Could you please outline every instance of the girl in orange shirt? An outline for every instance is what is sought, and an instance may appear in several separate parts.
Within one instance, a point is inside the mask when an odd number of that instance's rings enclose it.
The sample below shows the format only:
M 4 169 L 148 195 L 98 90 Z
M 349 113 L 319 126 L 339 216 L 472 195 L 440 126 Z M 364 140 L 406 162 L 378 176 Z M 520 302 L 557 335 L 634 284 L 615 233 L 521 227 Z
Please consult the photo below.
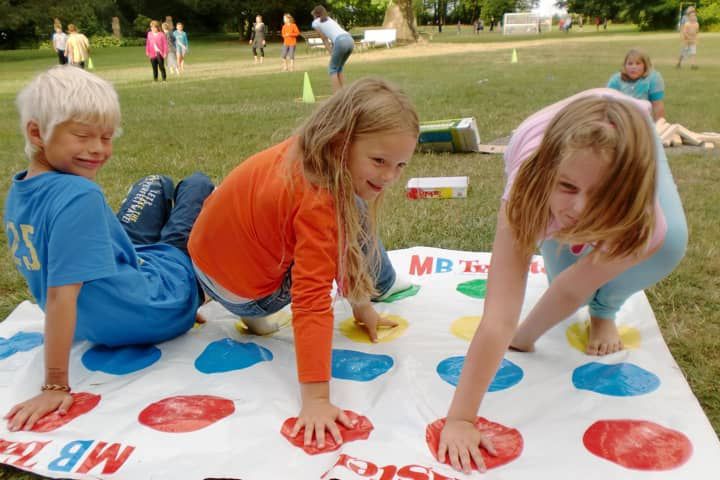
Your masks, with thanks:
M 294 60 L 297 41 L 297 38 L 300 34 L 299 30 L 292 16 L 288 13 L 283 15 L 283 26 L 281 32 L 283 40 L 282 52 L 281 57 L 283 61 L 282 71 L 288 71 L 288 57 L 289 59 L 289 71 L 294 71 Z
M 249 158 L 235 168 L 207 200 L 193 228 L 188 246 L 200 282 L 208 295 L 238 316 L 254 333 L 269 333 L 277 329 L 269 317 L 291 302 L 298 374 L 301 387 L 302 407 L 291 435 L 296 436 L 304 427 L 304 444 L 309 445 L 316 439 L 318 448 L 324 448 L 326 429 L 339 444 L 342 440 L 336 421 L 351 429 L 351 423 L 345 413 L 330 401 L 329 387 L 334 319 L 331 293 L 336 279 L 339 291 L 351 303 L 355 321 L 366 329 L 371 340 L 377 341 L 377 326 L 395 326 L 393 322 L 381 318 L 371 305 L 371 299 L 380 299 L 400 289 L 392 266 L 376 234 L 376 214 L 386 189 L 397 180 L 413 154 L 419 132 L 419 123 L 415 109 L 405 94 L 383 80 L 365 78 L 339 91 L 316 109 L 292 137 Z

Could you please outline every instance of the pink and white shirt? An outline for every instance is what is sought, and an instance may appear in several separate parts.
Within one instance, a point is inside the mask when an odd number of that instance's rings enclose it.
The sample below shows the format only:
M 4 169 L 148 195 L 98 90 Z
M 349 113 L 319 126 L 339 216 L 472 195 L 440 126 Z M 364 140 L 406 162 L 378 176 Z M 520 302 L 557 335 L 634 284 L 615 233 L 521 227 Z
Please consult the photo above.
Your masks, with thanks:
M 501 200 L 508 201 L 511 189 L 521 165 L 539 148 L 548 125 L 558 112 L 574 100 L 590 96 L 597 96 L 610 97 L 632 101 L 648 118 L 648 122 L 652 123 L 650 116 L 652 109 L 650 102 L 629 97 L 616 90 L 605 88 L 597 88 L 584 91 L 546 107 L 524 120 L 513 133 L 504 155 L 506 180 L 506 184 Z M 663 243 L 667 230 L 667 223 L 657 198 L 656 197 L 655 206 L 656 225 L 648 248 L 652 249 Z M 560 227 L 556 219 L 552 219 L 546 231 L 545 238 L 551 238 Z M 584 249 L 584 245 L 573 246 L 573 253 L 579 255 Z

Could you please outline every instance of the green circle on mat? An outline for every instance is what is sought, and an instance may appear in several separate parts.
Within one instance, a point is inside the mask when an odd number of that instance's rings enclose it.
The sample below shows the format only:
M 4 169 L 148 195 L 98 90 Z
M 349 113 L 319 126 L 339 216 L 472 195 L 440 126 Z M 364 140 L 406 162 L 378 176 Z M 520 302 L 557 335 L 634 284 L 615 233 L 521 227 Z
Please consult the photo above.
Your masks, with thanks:
M 420 291 L 420 286 L 416 285 L 412 285 L 408 288 L 394 293 L 388 297 L 382 300 L 381 302 L 390 303 L 409 297 L 416 295 Z
M 461 293 L 473 298 L 484 299 L 486 295 L 486 288 L 487 280 L 483 279 L 479 279 L 462 283 L 457 285 L 456 290 Z

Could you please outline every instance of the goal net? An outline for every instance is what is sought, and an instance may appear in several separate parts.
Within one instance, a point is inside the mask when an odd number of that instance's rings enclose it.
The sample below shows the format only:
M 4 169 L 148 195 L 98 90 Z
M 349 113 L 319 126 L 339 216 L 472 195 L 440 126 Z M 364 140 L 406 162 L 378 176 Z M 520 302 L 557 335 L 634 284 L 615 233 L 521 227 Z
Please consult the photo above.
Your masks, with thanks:
M 551 31 L 552 25 L 552 21 L 551 17 L 540 15 L 542 14 L 527 12 L 509 13 L 504 14 L 503 25 L 503 34 L 507 35 L 520 34 L 534 34 Z

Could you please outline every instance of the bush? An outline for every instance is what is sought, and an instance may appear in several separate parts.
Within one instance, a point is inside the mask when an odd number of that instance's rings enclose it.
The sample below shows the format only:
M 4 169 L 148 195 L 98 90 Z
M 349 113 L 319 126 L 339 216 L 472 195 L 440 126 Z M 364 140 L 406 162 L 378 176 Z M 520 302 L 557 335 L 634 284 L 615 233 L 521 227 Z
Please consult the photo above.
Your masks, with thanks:
M 107 35 L 104 36 L 96 35 L 89 38 L 90 46 L 93 49 L 99 48 L 116 47 L 141 46 L 145 45 L 145 38 L 125 38 L 119 39 L 113 36 Z M 52 40 L 44 40 L 39 43 L 38 48 L 40 50 L 53 50 Z
M 121 40 L 113 36 L 109 35 L 105 35 L 101 36 L 100 35 L 96 35 L 89 38 L 91 48 L 121 47 Z
M 145 44 L 145 38 L 129 37 L 123 37 L 120 41 L 120 46 L 125 47 L 144 46 Z
M 139 14 L 136 18 L 133 23 L 134 35 L 144 38 L 149 30 L 149 26 L 151 19 L 143 15 Z
M 701 30 L 710 31 L 720 31 L 720 2 L 716 2 L 704 7 L 698 8 L 698 15 L 701 27 Z

